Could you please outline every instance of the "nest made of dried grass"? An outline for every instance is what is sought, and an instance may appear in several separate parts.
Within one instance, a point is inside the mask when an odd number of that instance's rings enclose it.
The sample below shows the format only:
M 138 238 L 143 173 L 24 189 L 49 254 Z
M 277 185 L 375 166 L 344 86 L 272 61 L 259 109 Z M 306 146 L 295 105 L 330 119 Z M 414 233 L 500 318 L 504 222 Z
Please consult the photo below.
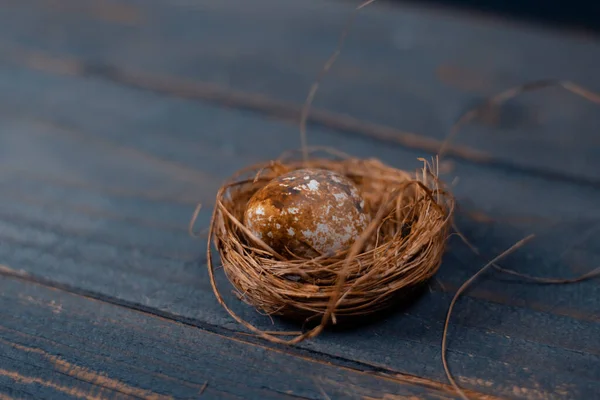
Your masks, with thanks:
M 239 318 L 223 301 L 215 284 L 211 250 L 211 240 L 216 245 L 226 276 L 237 290 L 240 299 L 267 314 L 299 318 L 322 317 L 322 325 L 341 317 L 350 317 L 369 314 L 387 307 L 395 297 L 419 287 L 435 274 L 439 268 L 449 232 L 454 208 L 454 199 L 438 179 L 437 163 L 423 161 L 423 167 L 413 174 L 386 165 L 376 159 L 359 159 L 337 153 L 328 152 L 328 157 L 309 158 L 305 161 L 294 159 L 293 153 L 278 160 L 251 166 L 236 173 L 218 192 L 209 235 L 208 252 L 209 270 L 214 291 L 219 301 L 235 319 L 257 333 L 265 334 Z M 352 247 L 332 256 L 325 255 L 312 259 L 284 258 L 245 228 L 242 222 L 246 204 L 255 192 L 277 176 L 293 170 L 305 167 L 327 169 L 345 175 L 356 184 L 365 200 L 366 208 L 372 217 L 372 222 Z M 317 334 L 323 325 L 298 337 L 298 341 Z

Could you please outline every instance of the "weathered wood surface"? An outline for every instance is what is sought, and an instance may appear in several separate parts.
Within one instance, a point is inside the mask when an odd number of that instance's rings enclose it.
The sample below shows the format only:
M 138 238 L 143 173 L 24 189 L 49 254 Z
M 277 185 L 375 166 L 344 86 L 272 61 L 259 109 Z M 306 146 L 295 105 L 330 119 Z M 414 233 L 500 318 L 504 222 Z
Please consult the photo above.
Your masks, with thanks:
M 80 65 L 86 74 L 179 95 L 187 95 L 295 118 L 298 105 L 303 102 L 310 84 L 336 45 L 351 6 L 340 2 L 259 0 L 248 6 L 243 0 L 199 1 L 128 0 L 96 2 L 92 0 L 1 0 L 5 6 L 0 17 L 1 45 L 16 58 L 24 57 L 40 68 L 48 67 L 39 57 L 51 53 L 54 69 L 66 61 Z M 458 115 L 492 93 L 532 80 L 552 78 L 574 80 L 599 91 L 596 77 L 600 46 L 592 37 L 528 29 L 489 19 L 468 19 L 457 15 L 383 3 L 364 9 L 354 26 L 338 64 L 324 82 L 315 103 L 317 107 L 378 125 L 370 128 L 326 114 L 315 114 L 315 120 L 357 133 L 380 137 L 416 148 L 435 150 Z M 600 122 L 596 107 L 566 92 L 547 90 L 515 100 L 502 110 L 492 110 L 457 139 L 460 157 L 548 174 L 578 178 L 599 186 L 598 172 L 600 165 L 594 155 L 600 145 L 592 133 Z M 241 92 L 271 96 L 271 103 L 257 96 L 234 96 L 227 88 Z M 39 52 L 34 58 L 27 57 L 27 51 Z
M 333 398 L 384 398 L 388 396 L 413 396 L 446 399 L 454 398 L 444 386 L 429 384 L 416 378 L 365 373 L 352 368 L 341 368 L 305 355 L 291 354 L 284 349 L 272 350 L 263 345 L 210 330 L 202 330 L 145 313 L 15 279 L 3 279 L 0 283 L 0 391 L 16 398 L 57 398 L 70 397 L 87 399 L 122 398 L 139 398 L 163 400 L 178 398 L 195 398 L 234 399 L 239 398 L 284 399 L 322 398 L 324 393 Z
M 64 355 L 58 343 L 44 342 L 47 319 L 66 337 L 97 333 L 112 348 L 101 361 L 94 356 L 102 350 L 89 349 L 80 364 L 98 373 L 104 371 L 134 387 L 187 398 L 193 396 L 169 379 L 144 377 L 143 369 L 130 378 L 112 360 L 127 343 L 110 332 L 117 327 L 104 320 L 93 325 L 80 308 L 117 320 L 128 318 L 146 321 L 120 327 L 126 337 L 144 336 L 151 350 L 143 357 L 160 357 L 161 329 L 171 329 L 173 347 L 183 338 L 212 345 L 197 356 L 186 347 L 177 354 L 163 355 L 169 364 L 159 371 L 175 379 L 199 370 L 192 382 L 199 386 L 212 375 L 206 369 L 217 368 L 223 391 L 233 384 L 242 396 L 252 377 L 236 370 L 242 361 L 236 355 L 262 353 L 254 368 L 273 371 L 288 362 L 301 378 L 277 377 L 299 396 L 321 399 L 299 362 L 318 363 L 320 376 L 351 376 L 358 380 L 356 396 L 410 395 L 453 396 L 440 383 L 445 381 L 440 361 L 440 343 L 444 315 L 452 293 L 487 260 L 527 234 L 538 233 L 536 241 L 503 262 L 505 266 L 538 276 L 575 276 L 600 264 L 597 221 L 600 216 L 598 150 L 593 109 L 563 94 L 532 96 L 507 111 L 521 116 L 515 126 L 480 127 L 462 136 L 446 179 L 460 178 L 453 188 L 461 206 L 457 225 L 485 255 L 479 259 L 454 238 L 435 284 L 411 306 L 375 323 L 351 331 L 330 333 L 279 354 L 268 344 L 248 339 L 240 343 L 239 328 L 215 302 L 205 271 L 204 243 L 188 238 L 186 225 L 197 200 L 205 204 L 197 226 L 206 227 L 216 189 L 230 173 L 250 163 L 268 159 L 298 145 L 297 114 L 310 82 L 333 47 L 349 4 L 259 0 L 249 7 L 237 1 L 203 2 L 122 1 L 2 1 L 0 16 L 0 259 L 4 277 L 14 276 L 77 294 L 71 295 L 2 277 L 3 308 L 8 316 L 35 315 L 8 323 L 8 330 L 21 323 L 31 336 L 17 343 L 57 356 Z M 344 54 L 317 98 L 322 111 L 310 131 L 310 143 L 331 146 L 363 157 L 377 157 L 399 168 L 418 168 L 417 157 L 428 156 L 460 111 L 482 96 L 543 72 L 600 87 L 591 70 L 599 57 L 597 41 L 553 33 L 521 30 L 462 17 L 456 21 L 430 11 L 373 5 L 358 17 Z M 491 273 L 459 302 L 450 332 L 449 361 L 461 384 L 475 393 L 514 398 L 593 398 L 600 390 L 600 287 L 597 280 L 567 286 L 533 285 Z M 272 329 L 270 322 L 236 300 L 223 276 L 218 278 L 226 300 L 237 313 L 262 327 Z M 379 389 L 380 378 L 367 378 L 357 371 L 419 377 L 419 386 L 401 379 Z M 42 304 L 69 302 L 69 310 L 56 315 L 21 300 L 21 290 Z M 448 62 L 476 69 L 445 81 L 434 74 Z M 47 397 L 53 388 L 22 380 L 17 389 Z M 209 357 L 220 345 L 232 349 L 215 366 L 193 359 Z M 29 370 L 16 362 L 14 372 L 47 380 L 44 364 Z M 521 111 L 535 105 L 545 124 L 524 123 Z M 410 142 L 396 140 L 398 131 L 380 128 L 384 124 L 423 135 Z M 192 358 L 184 367 L 168 367 L 185 353 Z M 0 391 L 12 396 L 13 381 L 3 380 Z M 349 121 L 335 113 L 347 113 L 362 121 Z M 0 337 L 12 344 L 16 339 L 3 331 Z M 277 396 L 277 387 L 266 385 L 266 393 Z M 576 62 L 566 64 L 565 48 Z M 84 294 L 104 303 L 93 302 L 76 296 Z M 433 38 L 445 44 L 433 50 Z M 144 315 L 121 308 L 142 309 Z M 478 85 L 463 86 L 475 77 Z M 560 118 L 559 127 L 548 121 Z

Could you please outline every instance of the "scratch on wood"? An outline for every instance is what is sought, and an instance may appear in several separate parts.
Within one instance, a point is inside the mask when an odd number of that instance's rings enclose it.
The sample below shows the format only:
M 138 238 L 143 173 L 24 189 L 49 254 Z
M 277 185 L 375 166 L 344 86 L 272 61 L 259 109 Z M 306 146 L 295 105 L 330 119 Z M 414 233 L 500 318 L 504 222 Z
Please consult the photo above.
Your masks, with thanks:
M 0 48 L 5 51 L 7 56 L 10 54 L 16 62 L 20 62 L 29 68 L 40 71 L 62 75 L 83 75 L 83 65 L 75 59 L 66 57 L 59 58 L 57 57 L 49 57 L 40 52 L 36 51 L 16 49 L 12 44 L 4 43 L 0 43 Z
M 469 211 L 465 213 L 469 218 L 476 222 L 486 224 L 495 222 L 495 219 L 480 211 Z
M 99 234 L 88 227 L 76 227 L 45 223 L 35 218 L 31 219 L 27 214 L 17 216 L 13 215 L 9 217 L 5 215 L 0 216 L 3 222 L 18 224 L 24 223 L 37 231 L 44 232 L 50 232 L 65 237 L 83 238 L 90 243 L 111 247 L 115 249 L 122 250 L 133 256 L 142 255 L 149 256 L 166 260 L 170 262 L 180 262 L 189 263 L 198 261 L 198 253 L 191 250 L 187 251 L 180 249 L 173 249 L 165 251 L 158 251 L 156 245 L 151 243 L 128 243 L 112 236 Z M 15 239 L 0 232 L 0 239 L 10 243 L 31 248 L 39 248 L 38 245 L 32 244 L 25 239 Z M 23 270 L 17 271 L 0 270 L 0 272 L 4 272 L 21 277 L 32 277 Z M 142 271 L 148 271 L 141 264 L 131 263 L 128 267 L 132 270 Z M 64 257 L 53 254 L 53 257 Z M 66 256 L 67 260 L 72 257 Z
M 323 397 L 324 400 L 331 400 L 331 399 L 319 382 L 316 378 L 313 378 L 313 381 L 315 385 Z
M 340 370 L 350 371 L 354 373 L 365 375 L 373 375 L 378 378 L 401 384 L 401 385 L 412 384 L 438 390 L 450 392 L 452 389 L 449 385 L 423 378 L 419 378 L 409 375 L 404 375 L 400 373 L 386 374 L 372 373 L 358 369 L 338 365 L 336 367 Z M 322 364 L 329 366 L 328 362 L 323 361 L 300 354 L 295 353 L 278 348 L 273 348 L 254 342 L 248 341 L 238 337 L 225 336 L 214 332 L 206 331 L 206 333 L 227 339 L 236 342 L 249 345 L 269 351 L 282 354 L 313 363 Z M 175 321 L 171 318 L 156 314 L 152 314 L 153 317 L 172 323 Z M 7 274 L 27 277 L 30 274 L 18 274 L 18 272 L 6 267 Z M 496 399 L 491 397 L 485 397 L 474 391 L 469 391 L 466 393 L 471 393 L 477 399 Z M 25 351 L 39 352 L 39 354 L 45 355 L 48 354 L 38 349 L 32 349 L 22 346 Z M 54 289 L 73 293 L 65 289 L 57 288 L 52 288 Z M 95 298 L 86 296 L 90 300 L 103 301 Z M 142 313 L 149 314 L 145 311 L 135 310 Z M 15 345 L 12 343 L 8 343 L 10 346 Z M 48 357 L 57 357 L 48 355 Z M 0 264 L 0 272 L 2 268 Z M 174 322 L 180 323 L 178 320 Z
M 473 378 L 461 377 L 461 381 L 472 385 L 481 386 L 490 388 L 494 386 L 494 382 L 492 381 L 482 379 L 478 378 Z
M 499 223 L 515 225 L 524 224 L 537 224 L 554 225 L 562 221 L 561 220 L 544 216 L 528 215 L 517 215 L 519 214 L 497 216 L 493 217 L 480 210 L 475 209 L 471 205 L 466 211 L 460 210 L 460 213 L 476 222 L 485 224 L 494 223 Z
M 57 303 L 53 300 L 47 303 L 37 299 L 35 299 L 31 296 L 25 296 L 19 295 L 19 297 L 25 300 L 30 303 L 31 303 L 45 307 L 47 307 L 51 309 L 52 313 L 56 314 L 60 314 L 63 310 L 62 305 Z
M 321 378 L 321 382 L 331 386 L 335 387 L 338 392 L 346 393 L 349 397 L 362 396 L 361 398 L 365 400 L 408 400 L 419 399 L 419 396 L 411 394 L 394 394 L 390 393 L 374 394 L 371 389 L 366 388 L 354 385 L 346 381 L 342 382 L 330 379 Z M 435 382 L 432 386 L 432 381 L 423 378 L 413 377 L 415 378 L 402 376 L 402 380 L 410 385 L 414 385 L 418 387 L 423 387 L 429 389 L 426 393 L 428 398 L 440 400 L 448 400 L 456 398 L 450 385 L 443 384 Z M 485 400 L 497 400 L 497 397 L 484 394 L 473 391 L 468 392 L 470 399 Z M 384 379 L 389 376 L 381 374 L 373 374 L 373 375 Z M 322 390 L 320 384 L 317 387 Z
M 120 361 L 116 361 L 109 357 L 98 354 L 94 354 L 95 358 L 102 361 L 100 362 L 126 364 L 129 370 L 136 370 L 146 374 L 150 374 L 161 379 L 175 382 L 180 385 L 196 388 L 199 390 L 199 394 L 201 394 L 207 389 L 209 381 L 207 381 L 202 385 L 157 372 L 150 372 L 146 369 L 124 363 Z M 41 337 L 16 330 L 0 325 L 0 331 L 7 331 L 22 338 L 25 340 L 31 340 L 42 341 L 52 346 L 56 346 L 69 347 L 69 346 Z M 118 325 L 124 322 L 108 318 L 102 320 L 102 323 L 109 322 L 112 324 Z M 138 355 L 130 352 L 121 350 L 121 354 L 133 357 Z M 100 325 L 100 322 L 96 321 L 92 321 L 92 325 Z M 92 301 L 94 299 L 88 299 Z
M 16 349 L 29 353 L 33 353 L 41 355 L 53 363 L 57 370 L 62 372 L 72 377 L 89 383 L 98 386 L 116 391 L 131 396 L 139 397 L 150 400 L 163 400 L 172 399 L 172 397 L 158 394 L 145 390 L 133 387 L 115 379 L 110 378 L 103 374 L 92 371 L 86 368 L 75 365 L 57 356 L 50 354 L 43 350 L 22 345 L 10 342 L 0 338 L 0 342 L 4 343 Z
M 535 311 L 564 316 L 577 320 L 599 322 L 600 317 L 591 313 L 574 308 L 566 307 L 556 307 L 552 305 L 534 301 L 527 301 L 505 294 L 476 287 L 470 290 L 468 297 L 484 300 L 504 305 L 516 307 L 520 307 Z M 442 281 L 446 292 L 454 293 L 458 289 L 459 285 L 446 281 Z
M 16 178 L 29 179 L 40 182 L 46 182 L 54 185 L 86 190 L 103 194 L 107 194 L 120 197 L 131 198 L 140 198 L 152 201 L 161 202 L 168 202 L 176 204 L 191 205 L 196 205 L 199 201 L 197 196 L 190 196 L 188 197 L 183 194 L 177 197 L 172 197 L 160 191 L 153 192 L 147 191 L 142 192 L 130 190 L 126 188 L 108 187 L 98 185 L 92 182 L 68 179 L 60 177 L 45 175 L 36 172 L 23 169 L 9 168 L 2 168 L 0 171 L 0 176 L 8 174 L 21 175 Z
M 22 277 L 25 277 L 29 275 L 28 273 L 22 270 L 16 270 L 9 267 L 5 265 L 1 264 L 0 265 L 0 272 L 3 272 L 7 274 L 14 275 Z
M 109 77 L 115 82 L 143 89 L 185 98 L 208 100 L 221 104 L 231 105 L 256 111 L 268 113 L 272 115 L 295 123 L 299 120 L 301 112 L 301 105 L 288 103 L 257 94 L 238 91 L 218 86 L 212 83 L 182 79 L 177 77 L 152 75 L 138 71 L 134 72 L 120 71 L 119 75 Z M 351 116 L 332 112 L 322 109 L 313 109 L 308 117 L 310 121 L 326 127 L 401 145 L 410 148 L 423 150 L 433 153 L 437 153 L 443 145 L 441 141 L 411 132 L 403 131 L 391 127 L 360 120 Z M 481 151 L 463 146 L 451 146 L 448 154 L 471 160 L 475 162 L 488 162 L 492 157 L 488 154 Z
M 464 69 L 454 65 L 448 64 L 442 64 L 437 68 L 436 73 L 439 80 L 445 84 L 465 91 L 474 92 L 486 92 L 493 89 L 492 84 L 491 86 L 492 79 L 482 75 L 476 71 Z
M 69 12 L 83 14 L 99 20 L 118 24 L 131 25 L 135 25 L 145 21 L 145 16 L 139 8 L 131 5 L 107 1 L 108 0 L 85 2 L 78 0 L 45 0 L 47 1 L 37 2 L 36 6 L 48 6 L 59 10 L 63 12 Z
M 90 370 L 86 368 L 77 366 L 55 356 L 48 355 L 48 358 L 53 361 L 57 368 L 59 370 L 69 375 L 96 385 L 112 389 L 128 395 L 141 397 L 145 399 L 152 400 L 172 399 L 172 397 L 158 394 L 145 390 L 139 389 L 128 385 L 115 379 L 110 378 L 102 374 Z
M 453 399 L 454 397 L 455 389 L 449 384 L 442 383 L 438 383 L 433 387 L 430 384 L 431 381 L 420 377 L 414 376 L 410 376 L 409 382 L 416 384 L 421 385 L 428 387 L 436 388 L 453 394 Z M 482 393 L 472 390 L 466 389 L 462 389 L 470 398 L 480 400 L 499 400 L 500 398 L 496 396 L 491 395 Z
M 124 222 L 144 227 L 156 228 L 162 230 L 168 230 L 178 232 L 188 232 L 187 228 L 181 224 L 170 223 L 156 220 L 139 218 L 116 213 L 86 205 L 77 205 L 67 204 L 63 201 L 59 202 L 51 202 L 45 199 L 40 199 L 39 196 L 28 196 L 11 191 L 6 193 L 2 193 L 0 196 L 21 202 L 26 204 L 43 206 L 45 208 L 57 210 L 65 210 L 77 212 L 86 215 Z
M 128 147 L 101 137 L 68 127 L 62 126 L 52 121 L 38 120 L 37 122 L 42 126 L 51 130 L 55 133 L 64 135 L 72 139 L 82 141 L 88 144 L 102 147 L 110 152 L 111 157 L 118 155 L 128 158 L 132 161 L 137 162 L 145 163 L 156 166 L 162 171 L 169 171 L 173 178 L 180 179 L 186 182 L 191 182 L 198 184 L 203 181 L 211 182 L 215 184 L 215 191 L 218 186 L 216 177 L 201 170 L 191 168 L 174 161 L 167 160 L 136 148 Z M 95 147 L 96 152 L 99 147 Z
M 359 374 L 376 376 L 375 377 L 404 385 L 416 385 L 446 393 L 439 393 L 443 400 L 445 395 L 453 393 L 453 389 L 450 385 L 428 379 L 400 373 L 376 373 L 339 365 L 336 367 L 340 370 L 350 371 Z M 258 343 L 245 340 L 239 337 L 226 336 L 213 332 L 205 331 L 210 334 L 240 343 L 257 347 L 272 352 L 279 353 L 296 358 L 319 364 L 330 365 L 326 362 L 279 348 L 272 348 Z M 496 400 L 499 398 L 471 390 L 464 390 L 471 398 L 481 400 Z M 30 276 L 25 273 L 21 274 L 10 268 L 4 267 L 5 270 L 9 275 Z M 155 314 L 151 314 L 156 318 L 173 323 L 174 319 Z M 22 346 L 24 351 L 38 352 L 46 357 L 46 353 L 38 349 L 32 349 Z M 327 381 L 334 385 L 339 385 L 337 381 L 329 380 Z M 85 296 L 93 301 L 99 299 Z M 11 343 L 7 343 L 12 346 L 21 346 Z M 344 384 L 342 388 L 347 388 L 348 384 Z M 57 290 L 65 291 L 65 289 L 58 288 Z M 145 314 L 148 312 L 136 310 Z M 0 265 L 0 271 L 2 271 L 2 265 Z M 48 355 L 48 357 L 52 357 L 57 358 L 54 356 Z
M 372 376 L 403 385 L 415 385 L 450 393 L 455 391 L 450 385 L 427 379 L 399 373 L 390 374 L 382 373 L 375 373 L 358 369 L 347 367 L 340 365 L 335 366 L 340 370 L 351 371 L 355 373 Z M 280 348 L 272 348 L 253 342 L 246 341 L 240 338 L 232 337 L 227 337 L 227 339 L 246 344 L 262 348 L 268 351 L 275 352 L 314 363 L 329 365 L 329 363 L 302 355 L 293 353 Z M 321 378 L 321 383 L 326 382 L 331 385 L 340 386 L 340 390 L 349 390 L 348 388 L 352 388 L 352 394 L 357 394 L 359 390 L 364 389 L 359 387 L 351 385 L 347 382 L 342 383 L 329 379 Z M 497 400 L 497 397 L 490 396 L 479 393 L 475 391 L 466 391 L 473 399 L 482 400 Z M 214 333 L 215 335 L 222 336 L 218 334 Z
M 199 391 L 199 394 L 197 395 L 201 396 L 204 393 L 208 386 L 208 381 L 206 381 L 202 386 Z
M 22 375 L 14 371 L 0 369 L 0 376 L 6 377 L 19 384 L 29 385 L 32 384 L 36 384 L 47 387 L 66 394 L 70 396 L 86 400 L 103 400 L 103 398 L 86 392 L 80 389 L 72 387 L 63 386 L 50 381 L 39 378 L 31 377 Z
M 526 398 L 530 400 L 547 400 L 555 398 L 558 393 L 570 398 L 575 398 L 574 393 L 570 392 L 568 385 L 559 385 L 554 392 L 551 392 L 541 389 L 539 384 L 535 381 L 530 384 L 534 387 L 512 386 L 498 384 L 488 380 L 470 377 L 460 376 L 459 379 L 463 384 L 474 386 L 485 386 L 497 392 L 519 397 Z
M 572 391 L 575 387 L 574 385 L 568 384 L 561 384 L 556 387 L 555 392 L 557 394 L 563 397 L 563 398 L 567 398 L 573 394 Z
M 57 57 L 38 51 L 20 48 L 4 43 L 1 46 L 12 60 L 28 68 L 56 74 L 79 76 L 93 75 L 123 85 L 182 98 L 199 99 L 270 114 L 281 119 L 298 122 L 301 114 L 302 106 L 294 103 L 288 103 L 262 95 L 232 90 L 212 83 L 169 76 L 148 74 L 142 71 L 127 71 L 111 66 L 95 66 L 73 57 Z M 350 116 L 336 113 L 321 109 L 312 109 L 309 120 L 326 127 L 398 144 L 410 148 L 436 153 L 441 149 L 442 141 L 411 132 L 403 131 L 394 128 L 360 120 Z M 493 161 L 493 157 L 485 152 L 468 147 L 452 145 L 447 147 L 446 154 L 479 163 L 488 163 Z
M 545 312 L 552 313 L 558 315 L 564 315 L 575 319 L 586 320 L 598 323 L 600 320 L 600 314 L 596 312 L 592 311 L 588 311 L 573 309 L 569 307 L 561 306 L 551 306 L 539 303 L 533 303 L 533 305 L 529 303 L 528 305 L 532 308 L 537 307 L 544 310 Z

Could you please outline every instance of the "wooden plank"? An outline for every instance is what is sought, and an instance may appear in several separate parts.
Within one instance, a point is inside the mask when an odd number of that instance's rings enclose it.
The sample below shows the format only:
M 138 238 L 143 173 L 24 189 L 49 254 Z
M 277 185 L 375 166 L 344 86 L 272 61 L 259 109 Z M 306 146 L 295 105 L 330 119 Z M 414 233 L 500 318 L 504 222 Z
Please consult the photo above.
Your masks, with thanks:
M 207 202 L 198 226 L 206 226 L 215 187 L 231 172 L 250 163 L 274 157 L 287 148 L 296 147 L 298 130 L 292 125 L 263 119 L 256 115 L 138 91 L 102 81 L 46 74 L 6 66 L 0 69 L 0 205 L 0 262 L 7 265 L 3 273 L 14 276 L 20 270 L 105 300 L 151 310 L 164 317 L 222 331 L 224 335 L 233 335 L 240 329 L 214 301 L 203 263 L 204 243 L 190 239 L 184 232 L 196 198 Z M 586 397 L 598 392 L 600 381 L 596 367 L 600 354 L 597 281 L 562 287 L 530 285 L 496 276 L 480 283 L 459 306 L 450 335 L 450 361 L 463 386 L 483 393 L 514 398 Z M 515 174 L 509 171 L 457 162 L 451 174 L 461 178 L 454 191 L 467 211 L 482 211 L 496 222 L 475 221 L 461 214 L 459 226 L 489 258 L 531 231 L 542 234 L 538 241 L 506 261 L 506 266 L 536 275 L 573 275 L 598 264 L 597 239 L 590 235 L 562 260 L 561 253 L 571 245 L 563 238 L 576 239 L 593 227 L 600 207 L 600 193 L 592 187 Z M 444 316 L 450 293 L 484 263 L 454 241 L 438 277 L 445 288 L 435 286 L 410 307 L 366 328 L 325 335 L 300 347 L 326 358 L 329 362 L 358 365 L 363 369 L 413 375 L 440 382 L 444 381 L 439 348 Z M 316 129 L 312 136 L 314 144 L 331 146 L 365 157 L 375 156 L 399 168 L 417 168 L 420 152 L 396 149 L 362 138 L 342 137 L 335 131 Z M 236 300 L 222 276 L 218 277 L 227 302 L 246 319 L 270 330 L 270 322 Z M 282 329 L 295 327 L 276 321 Z
M 0 392 L 10 396 L 30 398 L 67 398 L 100 399 L 116 398 L 181 399 L 211 398 L 320 399 L 325 393 L 332 398 L 407 398 L 448 399 L 455 398 L 446 387 L 429 382 L 368 374 L 352 369 L 333 366 L 315 359 L 290 354 L 281 349 L 269 349 L 261 345 L 173 322 L 144 313 L 14 279 L 3 278 L 0 283 Z
M 86 71 L 104 79 L 123 79 L 107 66 L 135 77 L 145 72 L 153 77 L 135 84 L 182 95 L 181 86 L 189 88 L 187 94 L 276 114 L 298 113 L 310 85 L 337 42 L 340 30 L 352 7 L 342 2 L 259 0 L 249 6 L 239 0 L 179 2 L 125 0 L 109 2 L 105 8 L 126 8 L 126 12 L 108 12 L 93 1 L 56 0 L 52 2 L 4 0 L 0 24 L 5 59 L 20 58 L 21 51 L 39 51 L 63 61 L 73 57 L 85 66 Z M 596 38 L 549 31 L 456 13 L 439 13 L 430 9 L 383 3 L 364 8 L 357 20 L 341 59 L 323 84 L 315 106 L 344 115 L 332 121 L 331 115 L 318 115 L 319 123 L 346 126 L 349 131 L 399 142 L 406 146 L 434 151 L 459 115 L 484 97 L 513 85 L 540 78 L 571 79 L 596 89 L 600 88 L 596 72 L 600 45 Z M 567 178 L 578 178 L 600 185 L 598 158 L 599 144 L 592 133 L 599 121 L 595 107 L 569 94 L 551 90 L 523 97 L 500 110 L 492 110 L 459 136 L 457 143 L 473 150 L 459 152 L 460 157 L 515 166 L 538 173 L 545 171 Z M 270 101 L 254 97 L 215 96 L 215 91 L 228 89 L 272 96 Z M 365 127 L 356 123 L 349 123 L 344 114 L 379 125 Z M 129 15 L 126 21 L 108 18 L 107 14 Z M 48 68 L 47 64 L 34 57 L 33 62 L 38 68 Z M 291 107 L 283 107 L 281 102 L 291 102 Z M 401 132 L 413 132 L 423 136 L 408 135 Z

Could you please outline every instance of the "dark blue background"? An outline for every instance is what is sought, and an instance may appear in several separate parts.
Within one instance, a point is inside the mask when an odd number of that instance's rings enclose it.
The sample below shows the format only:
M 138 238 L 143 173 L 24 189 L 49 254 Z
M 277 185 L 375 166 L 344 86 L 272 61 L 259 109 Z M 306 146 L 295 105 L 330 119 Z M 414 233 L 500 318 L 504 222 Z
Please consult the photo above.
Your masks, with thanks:
M 552 26 L 590 30 L 600 33 L 600 2 L 592 0 L 573 0 L 569 1 L 549 0 L 413 0 L 412 3 L 453 6 L 469 10 L 480 11 L 512 18 L 538 22 Z

